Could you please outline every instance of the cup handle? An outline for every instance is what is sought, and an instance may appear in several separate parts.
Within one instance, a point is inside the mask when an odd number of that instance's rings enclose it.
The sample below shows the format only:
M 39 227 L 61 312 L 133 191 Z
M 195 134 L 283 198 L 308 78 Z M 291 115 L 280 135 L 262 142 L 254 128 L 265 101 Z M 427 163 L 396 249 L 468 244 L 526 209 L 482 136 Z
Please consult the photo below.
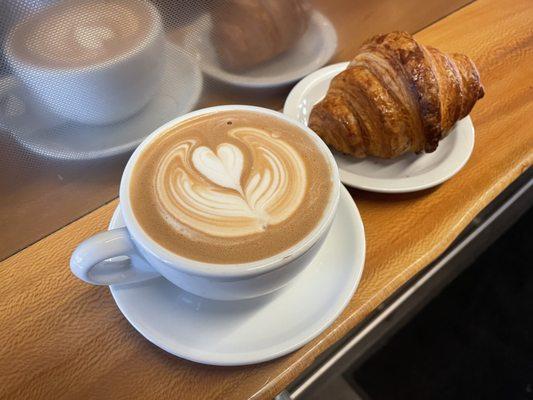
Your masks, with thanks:
M 126 284 L 140 282 L 160 276 L 140 255 L 134 245 L 126 228 L 119 228 L 108 231 L 101 232 L 87 239 L 78 246 L 71 256 L 70 263 L 71 270 L 77 277 L 86 282 L 97 285 L 103 285 Z M 113 257 L 129 256 L 130 260 L 109 260 Z

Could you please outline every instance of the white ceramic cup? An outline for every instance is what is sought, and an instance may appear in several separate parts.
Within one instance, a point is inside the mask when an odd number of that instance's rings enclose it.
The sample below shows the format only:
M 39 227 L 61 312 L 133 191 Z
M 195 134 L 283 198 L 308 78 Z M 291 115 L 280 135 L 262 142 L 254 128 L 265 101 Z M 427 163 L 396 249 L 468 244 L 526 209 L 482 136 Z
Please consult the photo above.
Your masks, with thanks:
M 55 68 L 38 65 L 21 59 L 13 48 L 13 34 L 17 28 L 17 24 L 8 34 L 5 47 L 5 56 L 13 72 L 36 98 L 55 114 L 63 118 L 86 124 L 108 124 L 120 121 L 138 112 L 153 96 L 159 87 L 163 64 L 164 36 L 161 19 L 156 7 L 151 2 L 144 0 L 135 0 L 144 3 L 150 23 L 149 34 L 128 52 L 102 62 L 82 67 L 73 67 Z
M 111 285 L 137 282 L 153 278 L 161 275 L 180 288 L 203 297 L 220 300 L 235 300 L 256 297 L 270 293 L 284 286 L 308 265 L 319 249 L 326 237 L 334 217 L 339 199 L 340 185 L 338 170 L 334 159 L 329 149 L 315 133 L 302 124 L 278 112 L 258 107 L 229 105 L 213 107 L 195 111 L 175 119 L 156 130 L 143 141 L 130 158 L 123 173 L 120 186 L 120 205 L 126 227 L 99 233 L 80 244 L 71 257 L 71 270 L 79 278 L 89 283 L 100 285 Z M 171 128 L 197 116 L 229 110 L 236 111 L 249 111 L 273 117 L 288 122 L 312 138 L 325 157 L 331 169 L 333 185 L 330 196 L 322 217 L 317 223 L 315 228 L 302 240 L 287 250 L 268 258 L 253 262 L 237 264 L 212 264 L 189 259 L 167 250 L 152 239 L 141 227 L 132 210 L 129 195 L 132 172 L 141 154 L 150 146 L 152 142 Z M 127 255 L 132 259 L 131 263 L 109 260 L 110 258 Z

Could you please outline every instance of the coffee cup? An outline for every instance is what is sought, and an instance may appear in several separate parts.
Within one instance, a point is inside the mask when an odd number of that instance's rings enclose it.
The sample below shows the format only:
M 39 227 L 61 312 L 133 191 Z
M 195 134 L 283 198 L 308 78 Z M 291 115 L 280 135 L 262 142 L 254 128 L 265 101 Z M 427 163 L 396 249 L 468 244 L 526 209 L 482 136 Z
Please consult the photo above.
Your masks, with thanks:
M 149 102 L 158 89 L 163 65 L 164 37 L 161 19 L 155 6 L 145 0 L 104 2 L 95 0 L 82 2 L 61 2 L 46 8 L 16 24 L 8 33 L 5 46 L 5 56 L 13 72 L 29 91 L 43 106 L 62 118 L 86 124 L 108 124 L 120 121 L 136 113 Z
M 236 300 L 256 297 L 270 293 L 284 286 L 308 265 L 319 250 L 327 235 L 333 220 L 339 199 L 340 183 L 337 166 L 329 149 L 314 132 L 302 124 L 276 111 L 250 106 L 231 105 L 212 107 L 192 112 L 171 121 L 150 134 L 139 146 L 128 161 L 120 183 L 120 207 L 126 227 L 96 234 L 79 245 L 72 255 L 70 264 L 72 272 L 79 278 L 91 284 L 102 285 L 128 284 L 162 276 L 177 286 L 196 295 L 217 300 Z M 136 191 L 150 190 L 151 185 L 138 177 L 144 167 L 145 160 L 158 143 L 171 131 L 209 115 L 220 116 L 227 112 L 244 112 L 266 118 L 295 130 L 313 146 L 313 158 L 322 157 L 328 175 L 320 176 L 317 172 L 309 171 L 307 179 L 319 179 L 327 182 L 327 192 L 323 192 L 323 197 L 312 196 L 321 207 L 308 231 L 292 245 L 283 251 L 249 262 L 223 263 L 197 260 L 184 255 L 163 246 L 155 238 L 154 232 L 159 233 L 158 228 L 149 233 L 147 227 L 141 225 L 139 214 L 134 212 Z M 227 165 L 237 165 L 237 157 L 221 150 L 219 145 L 217 154 L 226 154 Z M 309 222 L 302 219 L 286 223 L 287 229 L 302 226 Z M 124 268 L 124 262 L 113 262 L 113 257 L 128 256 L 132 261 Z M 283 235 L 284 221 L 279 223 L 282 234 L 274 240 L 285 240 Z M 200 151 L 192 156 L 195 161 L 201 158 Z M 196 163 L 194 173 L 205 168 Z M 197 146 L 204 153 L 208 152 L 204 146 Z M 219 176 L 218 184 L 227 186 Z M 140 183 L 132 183 L 134 174 Z M 232 240 L 228 237 L 221 237 L 219 241 Z M 188 182 L 182 181 L 181 186 L 190 186 Z M 143 200 L 142 207 L 150 209 Z M 194 247 L 196 242 L 194 238 L 190 241 Z M 283 204 L 285 210 L 291 204 Z M 160 163 L 158 171 L 164 167 Z M 321 183 L 313 183 L 313 188 Z M 190 226 L 200 225 L 193 222 Z M 200 183 L 206 180 L 202 176 Z M 218 189 L 218 196 L 223 196 Z M 271 245 L 265 241 L 264 246 Z

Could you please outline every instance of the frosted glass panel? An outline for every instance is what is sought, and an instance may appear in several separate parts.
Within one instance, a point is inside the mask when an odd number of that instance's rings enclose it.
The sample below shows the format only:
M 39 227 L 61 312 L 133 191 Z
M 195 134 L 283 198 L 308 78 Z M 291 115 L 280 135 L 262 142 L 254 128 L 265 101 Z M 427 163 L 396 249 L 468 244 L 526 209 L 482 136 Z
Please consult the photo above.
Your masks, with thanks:
M 116 197 L 121 173 L 130 154 L 145 136 L 167 121 L 197 108 L 228 103 L 251 104 L 280 109 L 289 90 L 302 77 L 326 64 L 349 59 L 359 44 L 369 35 L 394 29 L 417 30 L 464 4 L 465 0 L 424 2 L 392 0 L 373 2 L 350 0 L 69 0 L 0 0 L 0 201 L 0 260 Z

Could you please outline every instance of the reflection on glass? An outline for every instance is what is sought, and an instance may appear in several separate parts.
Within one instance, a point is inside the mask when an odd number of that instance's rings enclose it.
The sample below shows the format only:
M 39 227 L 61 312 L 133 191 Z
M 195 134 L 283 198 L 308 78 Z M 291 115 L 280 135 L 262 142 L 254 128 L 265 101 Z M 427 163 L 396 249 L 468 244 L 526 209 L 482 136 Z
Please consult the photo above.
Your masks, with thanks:
M 307 0 L 227 0 L 218 2 L 206 12 L 201 14 L 187 26 L 180 29 L 184 34 L 180 43 L 198 59 L 203 72 L 215 81 L 226 85 L 224 95 L 232 95 L 230 86 L 242 90 L 234 97 L 244 99 L 242 89 L 268 89 L 284 87 L 300 79 L 327 63 L 337 50 L 337 35 L 335 27 L 328 17 L 315 8 Z
M 396 2 L 408 11 L 393 14 L 399 18 L 418 18 L 418 28 L 431 22 L 425 13 L 406 12 L 416 9 L 415 0 L 376 2 L 355 2 L 351 0 L 0 0 L 0 227 L 0 259 L 58 229 L 116 196 L 121 172 L 128 157 L 142 139 L 166 122 L 196 108 L 220 104 L 252 104 L 280 109 L 291 85 L 327 63 L 349 59 L 357 45 L 377 30 L 414 29 L 384 16 L 383 10 Z M 435 19 L 450 12 L 448 1 L 429 17 Z M 452 0 L 456 7 L 471 0 Z M 358 18 L 362 15 L 380 18 Z
M 185 0 L 151 0 L 158 9 L 163 20 L 164 26 L 167 32 L 177 29 L 192 23 L 195 19 L 209 11 L 213 6 L 220 3 L 224 3 L 225 0 L 203 0 L 199 1 Z
M 116 1 L 65 2 L 49 7 L 16 25 L 7 36 L 5 54 L 13 72 L 26 88 L 52 112 L 62 118 L 88 124 L 107 124 L 125 119 L 140 110 L 151 98 L 159 86 L 163 49 L 163 32 L 160 17 L 155 7 L 149 2 L 142 0 Z
M 166 42 L 158 9 L 146 0 L 85 1 L 61 1 L 41 9 L 13 26 L 7 37 L 4 53 L 14 74 L 2 80 L 5 87 L 0 116 L 1 126 L 14 133 L 15 139 L 32 152 L 49 157 L 65 160 L 90 160 L 122 154 L 133 150 L 145 136 L 165 122 L 192 109 L 198 101 L 202 87 L 201 73 L 195 62 L 181 48 Z
M 226 69 L 232 71 L 241 71 L 270 60 L 293 47 L 303 35 L 307 29 L 309 21 L 310 7 L 306 0 L 269 0 L 265 1 L 235 0 L 230 0 L 221 4 L 212 11 L 213 26 L 211 36 L 222 65 Z

